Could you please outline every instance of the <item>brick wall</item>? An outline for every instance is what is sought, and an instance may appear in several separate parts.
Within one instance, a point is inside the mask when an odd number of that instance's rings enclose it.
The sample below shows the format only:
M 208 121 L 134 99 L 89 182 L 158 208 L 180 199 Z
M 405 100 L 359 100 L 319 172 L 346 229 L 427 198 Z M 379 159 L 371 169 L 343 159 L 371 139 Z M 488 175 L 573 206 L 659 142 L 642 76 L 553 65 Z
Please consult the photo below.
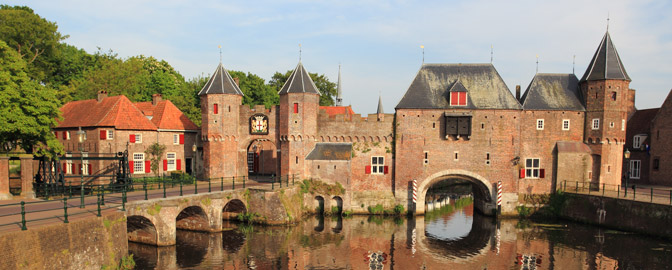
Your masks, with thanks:
M 659 110 L 659 112 L 652 123 L 651 132 L 651 148 L 650 153 L 652 162 L 649 167 L 651 183 L 658 185 L 672 185 L 672 171 L 669 167 L 669 165 L 672 161 L 672 90 Z M 658 159 L 660 169 L 656 170 L 653 167 L 653 162 Z

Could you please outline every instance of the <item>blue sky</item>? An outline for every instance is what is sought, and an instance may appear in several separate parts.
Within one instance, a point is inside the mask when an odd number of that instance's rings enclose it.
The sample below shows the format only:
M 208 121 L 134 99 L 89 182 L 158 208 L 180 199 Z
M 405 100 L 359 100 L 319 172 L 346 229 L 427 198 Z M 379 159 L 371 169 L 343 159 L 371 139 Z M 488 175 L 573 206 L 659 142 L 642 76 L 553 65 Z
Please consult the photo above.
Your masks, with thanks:
M 338 64 L 342 63 L 343 96 L 345 105 L 351 104 L 356 113 L 375 113 L 379 93 L 382 93 L 385 112 L 392 113 L 422 64 L 421 45 L 425 45 L 425 63 L 490 63 L 490 50 L 494 47 L 494 65 L 512 91 L 518 83 L 525 89 L 535 75 L 536 55 L 539 55 L 539 73 L 572 73 L 572 56 L 576 56 L 575 73 L 580 79 L 606 30 L 607 16 L 611 17 L 609 31 L 628 73 L 632 79 L 631 88 L 637 89 L 636 106 L 640 109 L 660 106 L 672 87 L 672 5 L 667 1 L 479 1 L 375 1 L 371 0 L 305 1 L 181 1 L 173 0 L 151 1 L 116 1 L 64 0 L 59 1 L 8 1 L 9 5 L 27 5 L 43 17 L 58 24 L 60 33 L 71 36 L 65 42 L 92 52 L 111 49 L 124 58 L 141 54 L 166 60 L 186 78 L 211 74 L 219 62 L 218 44 L 222 46 L 223 63 L 227 69 L 252 72 L 268 80 L 276 70 L 283 72 L 294 68 L 299 60 L 298 44 L 302 44 L 302 62 L 309 71 L 327 75 L 333 81 L 337 80 Z

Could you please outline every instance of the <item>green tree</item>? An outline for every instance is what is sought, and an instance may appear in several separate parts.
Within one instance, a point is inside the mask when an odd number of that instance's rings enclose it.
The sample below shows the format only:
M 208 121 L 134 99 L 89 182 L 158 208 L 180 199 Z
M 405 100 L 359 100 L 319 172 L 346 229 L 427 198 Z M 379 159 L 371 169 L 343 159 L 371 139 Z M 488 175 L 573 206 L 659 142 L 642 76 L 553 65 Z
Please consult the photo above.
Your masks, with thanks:
M 247 74 L 241 71 L 228 71 L 233 78 L 239 78 L 239 86 L 244 95 L 242 103 L 246 105 L 264 105 L 267 109 L 279 103 L 279 97 L 272 87 L 264 82 L 266 81 L 257 75 L 248 72 Z
M 26 64 L 16 51 L 11 48 L 4 42 L 0 40 L 0 143 L 5 144 L 20 145 L 25 151 L 33 151 L 36 155 L 54 157 L 63 153 L 63 147 L 50 130 L 57 125 L 57 120 L 60 116 L 60 103 L 56 96 L 56 91 L 49 87 L 44 86 L 31 79 L 26 72 Z
M 320 99 L 320 106 L 330 106 L 334 105 L 334 98 L 337 94 L 336 83 L 331 82 L 324 74 L 320 75 L 316 73 L 308 73 L 313 81 L 321 94 Z M 276 93 L 283 87 L 285 83 L 288 79 L 292 72 L 292 69 L 283 74 L 279 72 L 277 72 L 274 74 L 268 84 L 273 88 Z
M 155 176 L 158 176 L 159 164 L 164 153 L 166 149 L 166 146 L 158 143 L 159 142 L 156 142 L 152 144 L 145 150 L 145 152 L 150 158 L 151 166 L 151 170 L 154 172 Z
M 53 68 L 49 60 L 53 55 L 61 41 L 67 38 L 59 33 L 56 23 L 47 20 L 34 13 L 34 11 L 28 7 L 24 6 L 16 6 L 0 5 L 0 40 L 5 41 L 7 45 L 15 50 L 18 54 L 27 64 L 28 75 L 35 80 L 42 81 L 46 79 L 52 72 Z

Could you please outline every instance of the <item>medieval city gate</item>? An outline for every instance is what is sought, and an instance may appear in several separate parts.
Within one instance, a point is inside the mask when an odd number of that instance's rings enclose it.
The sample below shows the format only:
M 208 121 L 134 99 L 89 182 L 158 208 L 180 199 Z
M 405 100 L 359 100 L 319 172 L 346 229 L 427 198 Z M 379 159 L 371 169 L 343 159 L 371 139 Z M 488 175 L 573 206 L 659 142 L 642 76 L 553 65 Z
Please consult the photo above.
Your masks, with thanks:
M 468 181 L 472 186 L 472 190 L 474 198 L 474 208 L 480 212 L 487 215 L 491 215 L 496 208 L 494 197 L 496 189 L 491 182 L 481 176 L 471 172 L 463 170 L 445 170 L 434 174 L 422 180 L 418 181 L 418 187 L 417 192 L 418 196 L 416 204 L 416 214 L 424 214 L 425 210 L 425 205 L 427 197 L 427 192 L 431 186 L 445 180 L 456 179 Z

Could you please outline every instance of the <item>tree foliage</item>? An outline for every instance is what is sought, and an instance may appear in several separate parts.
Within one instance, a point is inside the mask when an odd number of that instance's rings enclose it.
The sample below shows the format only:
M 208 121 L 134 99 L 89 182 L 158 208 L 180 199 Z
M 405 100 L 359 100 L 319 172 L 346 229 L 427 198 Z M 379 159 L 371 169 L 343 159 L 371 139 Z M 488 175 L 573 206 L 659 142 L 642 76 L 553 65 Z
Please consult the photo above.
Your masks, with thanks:
M 154 171 L 155 176 L 158 176 L 159 166 L 159 164 L 164 153 L 166 149 L 166 146 L 158 143 L 159 142 L 156 142 L 152 144 L 145 150 L 145 153 L 149 156 L 151 164 L 151 169 L 153 173 Z
M 246 105 L 264 105 L 267 109 L 279 103 L 279 97 L 272 87 L 264 82 L 266 81 L 257 75 L 248 72 L 247 74 L 241 71 L 229 71 L 229 74 L 234 78 L 239 78 L 239 86 L 244 95 L 242 103 Z
M 12 49 L 4 42 L 0 40 L 0 79 L 0 143 L 5 144 L 19 145 L 28 152 L 32 150 L 39 156 L 46 155 L 52 157 L 63 153 L 63 147 L 51 132 L 51 128 L 57 125 L 56 119 L 60 116 L 60 103 L 56 96 L 56 92 L 51 88 L 44 86 L 29 78 L 25 61 Z

